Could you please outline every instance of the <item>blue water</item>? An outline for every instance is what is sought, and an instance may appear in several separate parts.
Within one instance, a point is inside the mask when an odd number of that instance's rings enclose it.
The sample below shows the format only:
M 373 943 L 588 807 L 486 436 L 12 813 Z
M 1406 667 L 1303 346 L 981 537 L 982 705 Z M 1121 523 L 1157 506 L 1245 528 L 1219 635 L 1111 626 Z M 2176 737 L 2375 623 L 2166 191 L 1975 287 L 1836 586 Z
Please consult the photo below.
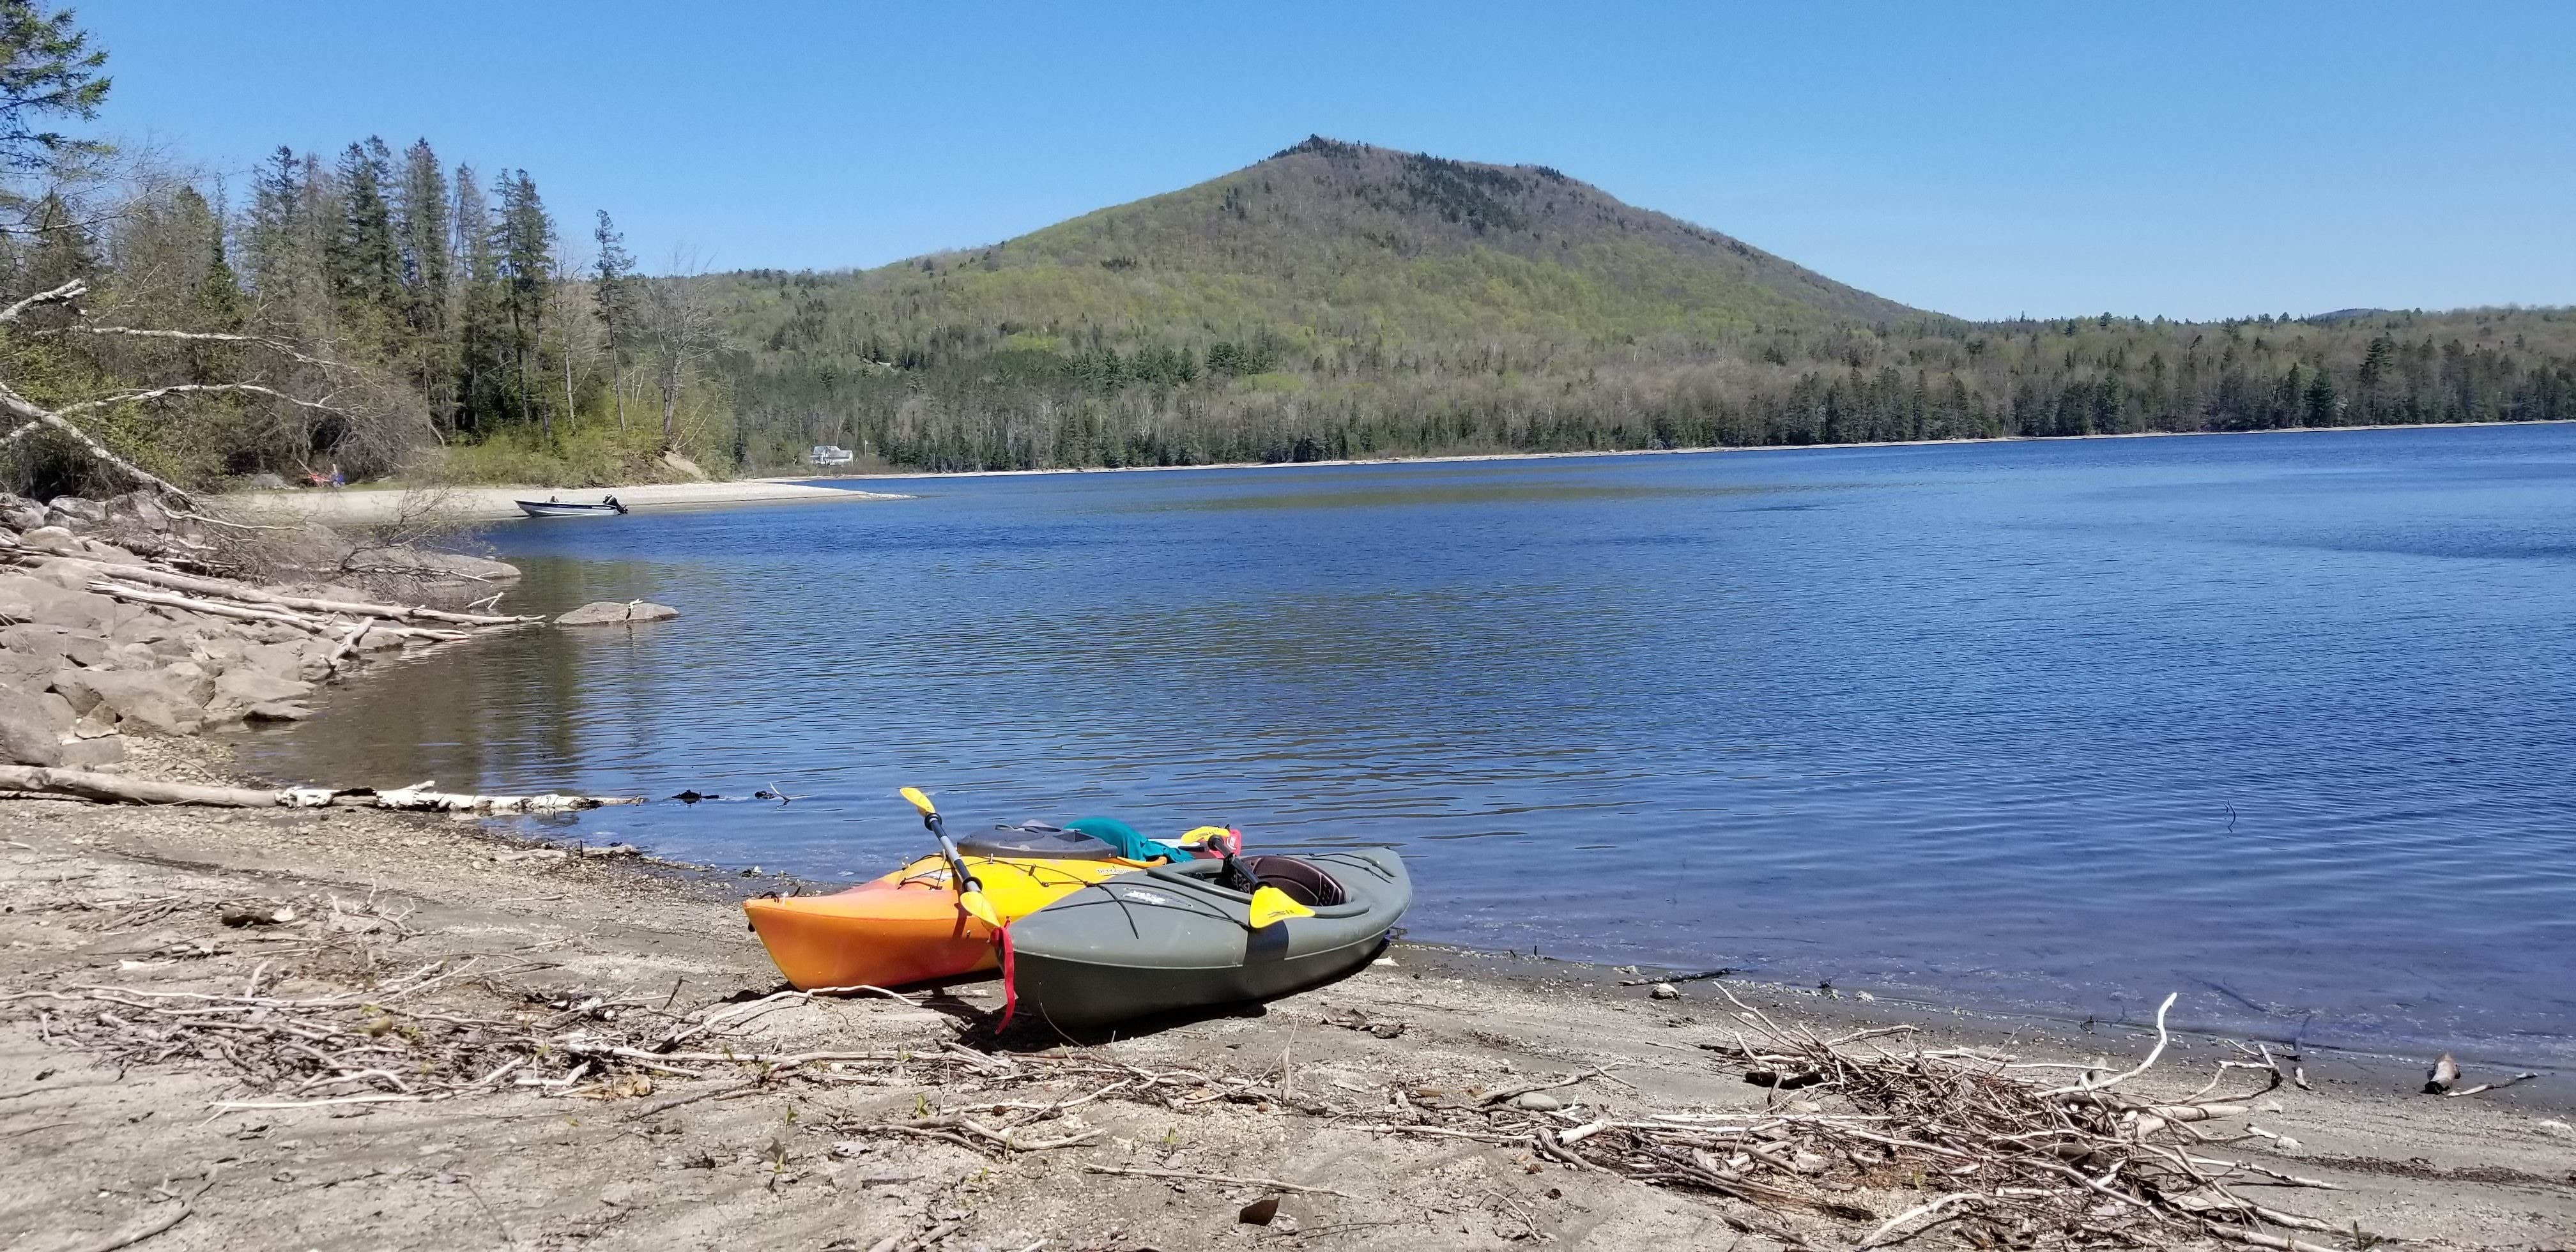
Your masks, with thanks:
M 959 823 L 1110 812 L 1166 834 L 1207 820 L 1241 825 L 1257 845 L 1396 844 L 1414 866 L 1414 937 L 1619 962 L 1743 966 L 1761 976 L 2061 1014 L 2137 1019 L 2180 990 L 2179 1020 L 2308 1043 L 2576 1062 L 2576 427 L 2550 426 L 901 481 L 918 499 L 504 524 L 485 536 L 542 608 L 641 595 L 685 613 L 653 628 L 531 632 L 427 658 L 334 696 L 321 718 L 254 741 L 267 769 L 312 778 L 651 794 L 784 787 L 794 804 L 663 804 L 586 814 L 572 829 L 681 857 L 835 877 L 870 876 L 923 845 L 897 786 L 930 788 Z

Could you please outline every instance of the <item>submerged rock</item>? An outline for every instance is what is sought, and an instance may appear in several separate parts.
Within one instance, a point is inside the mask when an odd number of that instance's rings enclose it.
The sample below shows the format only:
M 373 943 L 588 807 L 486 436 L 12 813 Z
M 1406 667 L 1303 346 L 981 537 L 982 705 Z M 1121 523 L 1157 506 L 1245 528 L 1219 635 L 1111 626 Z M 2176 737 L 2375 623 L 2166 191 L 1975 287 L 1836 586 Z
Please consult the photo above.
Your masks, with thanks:
M 679 616 L 678 611 L 669 606 L 648 602 L 601 602 L 589 603 L 556 618 L 556 625 L 589 625 L 624 624 L 672 619 Z

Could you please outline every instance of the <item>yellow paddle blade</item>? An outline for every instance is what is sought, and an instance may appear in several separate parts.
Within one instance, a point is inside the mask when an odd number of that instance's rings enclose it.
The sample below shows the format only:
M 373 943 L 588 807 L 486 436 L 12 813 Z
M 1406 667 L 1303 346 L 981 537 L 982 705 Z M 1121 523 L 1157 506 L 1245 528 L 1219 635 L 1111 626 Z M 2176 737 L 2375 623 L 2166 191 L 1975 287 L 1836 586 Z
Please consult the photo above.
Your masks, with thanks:
M 1230 833 L 1229 829 L 1221 826 L 1203 825 L 1185 832 L 1180 838 L 1180 842 L 1185 845 L 1203 843 L 1212 838 L 1220 838 Z
M 1314 910 L 1296 900 L 1277 888 L 1265 886 L 1259 888 L 1252 894 L 1249 907 L 1249 925 L 1257 930 L 1290 918 L 1315 916 Z
M 979 889 L 969 889 L 962 892 L 959 898 L 960 905 L 971 916 L 991 927 L 1000 928 L 1003 924 L 999 914 Z
M 925 816 L 935 815 L 936 809 L 928 796 L 917 788 L 906 786 L 901 789 L 899 795 Z

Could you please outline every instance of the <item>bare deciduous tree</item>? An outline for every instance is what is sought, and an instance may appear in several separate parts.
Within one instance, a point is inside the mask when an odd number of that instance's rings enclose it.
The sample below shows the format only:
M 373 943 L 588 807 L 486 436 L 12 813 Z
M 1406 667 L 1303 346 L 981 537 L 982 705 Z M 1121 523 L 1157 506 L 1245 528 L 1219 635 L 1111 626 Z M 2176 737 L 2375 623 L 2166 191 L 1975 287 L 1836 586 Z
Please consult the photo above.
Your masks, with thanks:
M 691 251 L 677 250 L 673 255 L 669 273 L 643 281 L 639 329 L 650 349 L 662 405 L 662 441 L 666 452 L 677 447 L 676 426 L 679 400 L 696 369 L 711 356 L 721 342 L 710 285 L 702 277 L 702 259 Z

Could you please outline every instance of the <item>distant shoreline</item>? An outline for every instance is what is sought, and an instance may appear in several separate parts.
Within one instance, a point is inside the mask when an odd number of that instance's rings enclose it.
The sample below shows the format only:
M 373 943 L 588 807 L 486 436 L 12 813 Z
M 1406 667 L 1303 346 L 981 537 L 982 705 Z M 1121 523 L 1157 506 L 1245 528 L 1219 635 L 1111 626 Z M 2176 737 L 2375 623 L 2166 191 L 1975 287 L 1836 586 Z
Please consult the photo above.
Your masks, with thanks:
M 443 496 L 436 504 L 440 512 L 463 520 L 491 521 L 522 517 L 517 500 L 562 497 L 568 501 L 595 502 L 610 494 L 637 511 L 746 504 L 901 499 L 900 495 L 810 485 L 810 479 L 764 478 L 713 482 L 668 483 L 573 489 L 525 486 L 426 488 Z M 394 521 L 411 489 L 391 487 L 334 490 L 317 488 L 232 493 L 222 502 L 249 512 L 286 515 L 327 524 L 367 524 Z
M 858 474 L 793 476 L 763 481 L 794 483 L 1225 470 L 1348 467 L 1397 464 L 1431 464 L 1617 457 L 1696 455 L 2020 443 L 2060 443 L 2102 440 L 2291 434 L 2330 434 L 2409 430 L 2433 430 L 2576 425 L 2576 420 L 2554 420 L 2392 424 L 2326 427 L 2294 427 L 2241 431 L 2154 431 L 2068 436 L 2015 436 L 1806 444 L 1734 445 L 1661 449 L 1620 449 L 1585 451 L 1472 453 L 1276 462 L 1227 462 L 1210 464 L 955 471 L 891 470 Z

